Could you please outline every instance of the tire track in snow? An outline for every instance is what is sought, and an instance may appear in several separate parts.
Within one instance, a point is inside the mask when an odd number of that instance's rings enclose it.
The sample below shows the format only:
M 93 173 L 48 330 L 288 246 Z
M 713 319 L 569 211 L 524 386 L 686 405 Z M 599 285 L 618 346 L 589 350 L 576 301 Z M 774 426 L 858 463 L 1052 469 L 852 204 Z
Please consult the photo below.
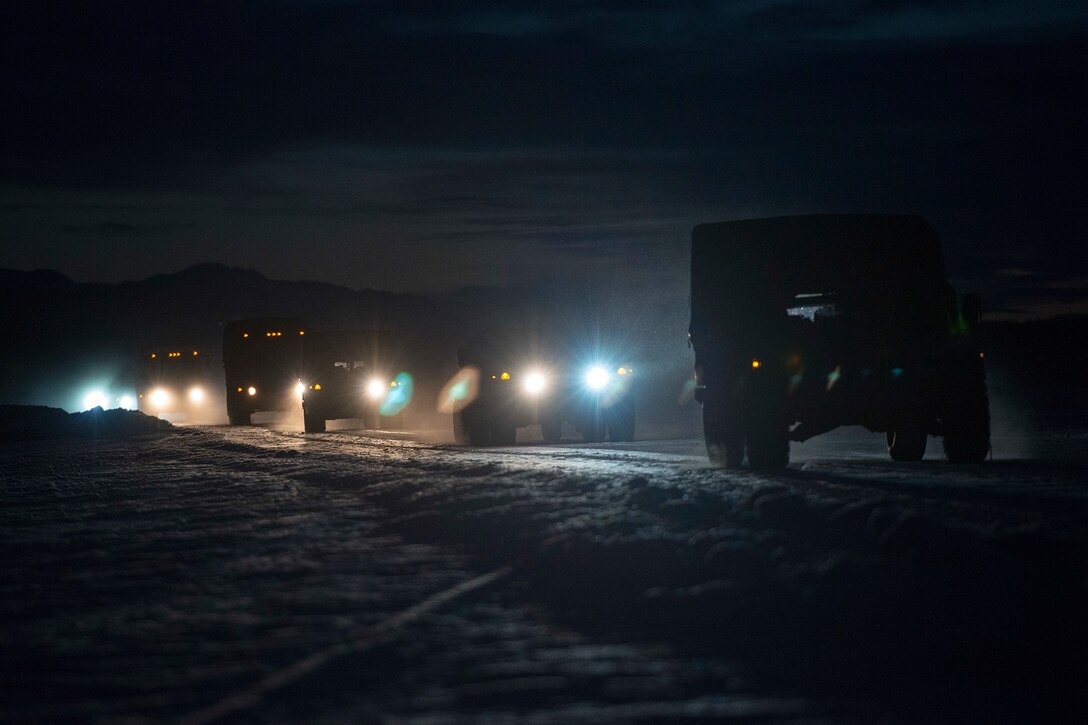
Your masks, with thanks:
M 183 725 L 201 725 L 219 720 L 259 705 L 267 695 L 292 683 L 341 657 L 366 651 L 386 643 L 411 623 L 449 603 L 481 589 L 509 575 L 512 570 L 509 566 L 495 569 L 487 573 L 459 583 L 398 612 L 366 630 L 353 640 L 329 646 L 274 672 L 247 688 L 223 698 L 209 707 L 189 714 L 178 721 Z

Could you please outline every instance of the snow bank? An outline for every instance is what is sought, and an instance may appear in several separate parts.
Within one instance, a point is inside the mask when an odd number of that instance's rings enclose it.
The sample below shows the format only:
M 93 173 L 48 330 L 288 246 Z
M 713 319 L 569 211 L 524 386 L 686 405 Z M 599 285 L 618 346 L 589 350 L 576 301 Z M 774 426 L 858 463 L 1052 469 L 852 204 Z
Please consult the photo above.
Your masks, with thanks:
M 120 438 L 164 432 L 173 428 L 170 423 L 137 411 L 117 409 L 107 410 L 97 407 L 89 411 L 69 414 L 62 409 L 40 406 L 2 405 L 0 409 L 0 441 L 17 441 L 70 438 Z

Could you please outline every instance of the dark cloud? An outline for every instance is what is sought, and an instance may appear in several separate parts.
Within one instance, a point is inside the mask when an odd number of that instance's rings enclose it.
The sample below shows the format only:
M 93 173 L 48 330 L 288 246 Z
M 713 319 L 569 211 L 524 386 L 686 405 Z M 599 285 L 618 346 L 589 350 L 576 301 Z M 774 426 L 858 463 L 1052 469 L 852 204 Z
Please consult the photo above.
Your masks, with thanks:
M 0 266 L 31 262 L 35 248 L 49 253 L 32 267 L 61 260 L 78 279 L 81 253 L 96 275 L 109 268 L 110 250 L 67 250 L 61 237 L 151 235 L 176 248 L 158 260 L 249 262 L 250 249 L 260 250 L 268 273 L 310 274 L 354 286 L 389 284 L 367 264 L 298 262 L 288 257 L 303 244 L 317 252 L 369 245 L 402 245 L 424 255 L 416 285 L 449 287 L 440 276 L 478 281 L 489 274 L 518 276 L 518 266 L 490 257 L 502 244 L 516 249 L 532 276 L 536 267 L 560 274 L 566 260 L 625 260 L 633 249 L 677 251 L 694 223 L 737 216 L 813 211 L 906 211 L 930 217 L 946 240 L 950 270 L 960 278 L 1001 281 L 995 270 L 1020 265 L 1050 276 L 1088 267 L 1085 255 L 1085 9 L 1078 3 L 850 0 L 840 2 L 714 1 L 389 2 L 6 3 L 0 11 L 0 101 L 5 109 L 0 145 L 4 241 L 23 246 Z M 464 260 L 443 245 L 461 245 Z
M 191 225 L 149 224 L 136 224 L 113 221 L 104 221 L 92 224 L 61 224 L 57 227 L 63 234 L 86 235 L 99 237 L 120 236 L 136 236 L 174 231 L 175 230 L 191 228 Z

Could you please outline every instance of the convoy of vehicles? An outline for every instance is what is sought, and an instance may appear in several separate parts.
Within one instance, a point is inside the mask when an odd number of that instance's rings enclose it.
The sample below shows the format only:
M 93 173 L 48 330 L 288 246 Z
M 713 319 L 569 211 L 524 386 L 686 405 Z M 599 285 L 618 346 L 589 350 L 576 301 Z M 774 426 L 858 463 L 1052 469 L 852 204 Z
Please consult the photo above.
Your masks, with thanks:
M 212 393 L 209 382 L 208 358 L 194 344 L 149 347 L 142 352 L 137 370 L 137 409 L 145 413 L 174 420 L 198 421 L 211 419 L 209 412 L 213 404 Z
M 890 455 L 895 460 L 921 460 L 929 436 L 942 436 L 946 457 L 953 462 L 983 461 L 990 447 L 989 416 L 983 354 L 975 333 L 979 319 L 978 297 L 968 295 L 961 303 L 946 280 L 940 242 L 933 228 L 916 216 L 811 215 L 707 224 L 694 227 L 692 238 L 690 343 L 695 353 L 696 399 L 702 403 L 705 441 L 711 462 L 728 467 L 741 467 L 746 453 L 751 468 L 776 469 L 787 465 L 790 440 L 801 441 L 843 425 L 859 425 L 886 434 Z
M 580 355 L 571 352 L 571 346 L 555 343 L 555 336 L 528 335 L 523 331 L 494 331 L 458 350 L 458 363 L 472 372 L 476 380 L 473 398 L 454 416 L 455 435 L 460 441 L 473 445 L 514 445 L 517 428 L 539 424 L 544 442 L 554 443 L 561 440 L 564 422 L 573 425 L 585 441 L 629 441 L 634 438 L 635 418 L 634 370 L 628 362 L 599 355 Z
M 953 462 L 982 462 L 990 448 L 989 409 L 983 355 L 977 335 L 980 308 L 977 296 L 958 297 L 945 278 L 941 244 L 934 230 L 920 217 L 881 215 L 810 215 L 702 224 L 692 230 L 690 344 L 695 354 L 695 399 L 701 403 L 708 458 L 717 465 L 772 470 L 788 464 L 790 441 L 802 441 L 845 424 L 885 433 L 890 457 L 901 462 L 922 459 L 929 435 L 942 437 L 946 457 Z M 455 438 L 470 445 L 513 445 L 519 428 L 537 425 L 546 444 L 560 442 L 568 425 L 586 442 L 634 440 L 638 392 L 631 360 L 605 351 L 598 333 L 592 345 L 574 341 L 570 331 L 495 328 L 457 349 L 458 372 L 439 395 L 438 412 L 453 415 Z M 366 428 L 386 427 L 407 409 L 419 384 L 410 371 L 435 354 L 390 331 L 310 331 L 300 318 L 278 317 L 233 321 L 223 328 L 223 359 L 228 420 L 233 425 L 247 425 L 255 412 L 302 410 L 305 432 L 322 432 L 330 419 L 355 418 Z M 206 357 L 194 346 L 151 347 L 142 354 L 138 386 L 139 410 L 191 419 L 207 407 L 209 384 Z

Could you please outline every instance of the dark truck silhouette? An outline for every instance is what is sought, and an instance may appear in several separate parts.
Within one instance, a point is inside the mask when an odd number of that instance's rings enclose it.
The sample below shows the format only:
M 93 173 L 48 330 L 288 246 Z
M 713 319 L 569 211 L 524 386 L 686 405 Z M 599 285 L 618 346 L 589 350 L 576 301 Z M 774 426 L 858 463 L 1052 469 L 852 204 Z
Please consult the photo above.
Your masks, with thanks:
M 702 403 L 705 440 L 711 462 L 731 468 L 741 467 L 746 452 L 749 465 L 756 469 L 779 469 L 788 463 L 790 440 L 802 441 L 842 425 L 860 425 L 885 434 L 893 460 L 921 460 L 929 435 L 942 436 L 947 459 L 954 462 L 982 462 L 990 448 L 989 415 L 983 356 L 976 335 L 979 316 L 978 296 L 966 295 L 961 308 L 945 277 L 940 240 L 931 226 L 920 217 L 879 215 L 809 215 L 696 225 L 692 233 L 690 343 L 695 353 L 696 399 Z
M 514 445 L 517 428 L 539 424 L 545 443 L 560 442 L 564 422 L 574 425 L 586 442 L 633 440 L 635 425 L 635 372 L 629 362 L 613 354 L 584 352 L 584 347 L 570 344 L 554 333 L 500 329 L 491 331 L 458 349 L 458 364 L 473 372 L 475 393 L 471 402 L 454 416 L 454 432 L 459 442 L 474 445 Z
M 226 386 L 227 413 L 230 425 L 249 425 L 254 411 L 287 411 L 298 408 L 302 397 L 303 346 L 307 329 L 303 321 L 296 318 L 258 318 L 227 323 L 224 328 L 223 343 L 223 358 Z
M 386 330 L 341 330 L 315 333 L 307 337 L 304 353 L 305 387 L 303 402 L 305 432 L 324 432 L 327 420 L 358 419 L 365 428 L 400 427 L 403 414 L 411 402 L 416 381 L 409 369 L 417 371 L 423 354 L 408 336 Z

